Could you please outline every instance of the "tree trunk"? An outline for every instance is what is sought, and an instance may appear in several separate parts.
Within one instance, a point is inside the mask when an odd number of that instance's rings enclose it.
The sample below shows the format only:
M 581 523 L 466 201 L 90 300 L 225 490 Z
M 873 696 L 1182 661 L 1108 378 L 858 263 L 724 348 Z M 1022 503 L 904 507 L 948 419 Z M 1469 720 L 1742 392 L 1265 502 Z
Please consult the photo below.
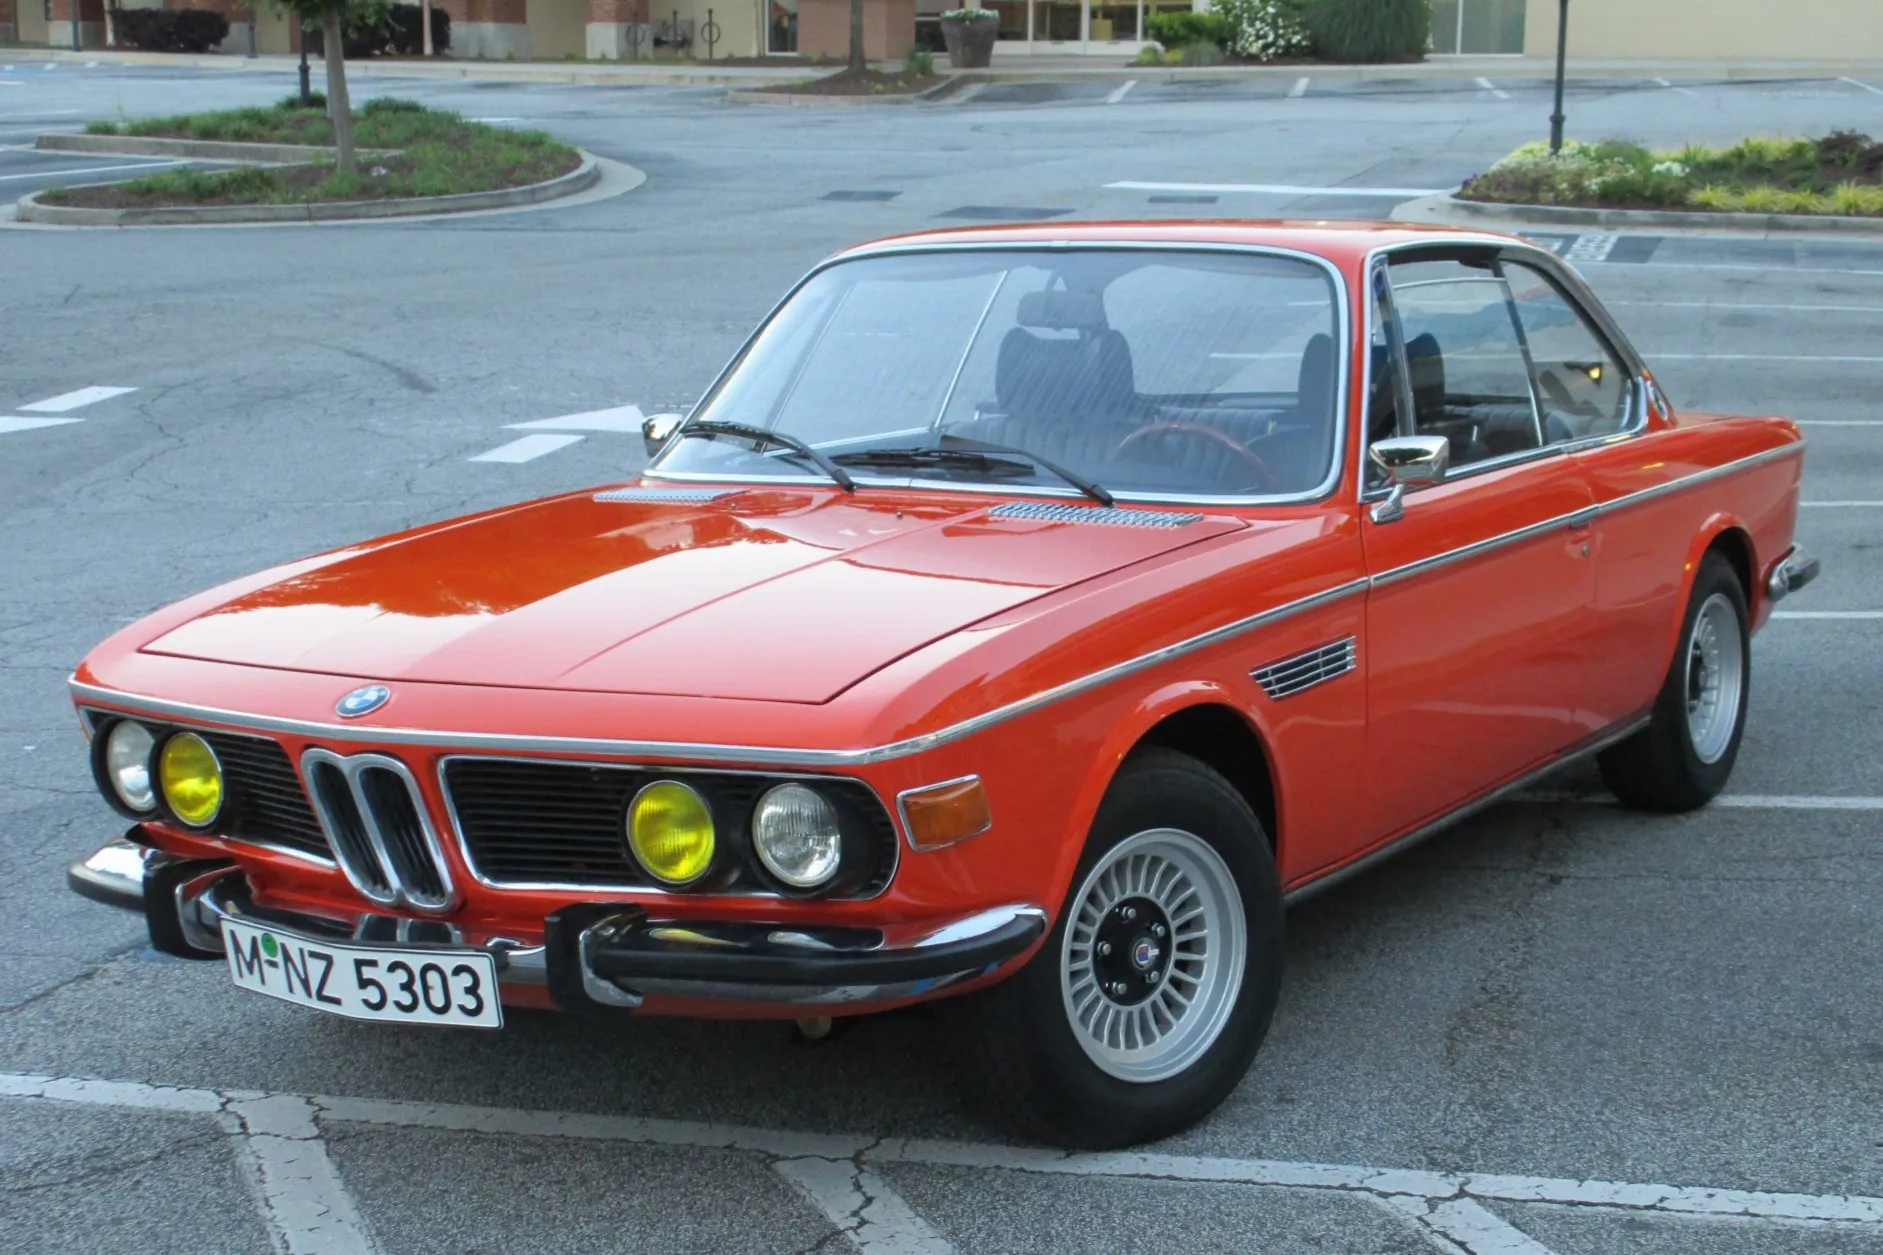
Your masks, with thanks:
M 863 13 L 863 0 L 850 0 L 850 38 L 847 71 L 854 73 L 863 73 L 867 66 L 864 54 Z
M 351 115 L 344 69 L 343 36 L 343 19 L 338 9 L 328 9 L 323 18 L 323 54 L 326 70 L 328 112 L 332 124 L 337 152 L 336 168 L 338 172 L 350 173 L 358 169 L 354 149 L 354 123 Z

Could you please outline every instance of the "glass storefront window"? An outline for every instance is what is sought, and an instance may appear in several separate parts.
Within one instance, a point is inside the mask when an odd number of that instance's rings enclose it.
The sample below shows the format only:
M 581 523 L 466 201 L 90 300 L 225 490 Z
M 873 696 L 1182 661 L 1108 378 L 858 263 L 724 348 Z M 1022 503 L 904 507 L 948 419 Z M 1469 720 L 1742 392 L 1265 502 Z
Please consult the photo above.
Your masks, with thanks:
M 767 51 L 773 54 L 784 54 L 795 53 L 798 48 L 798 0 L 766 0 L 768 16 Z
M 1439 54 L 1519 54 L 1523 51 L 1525 27 L 1525 0 L 1433 0 L 1433 52 Z

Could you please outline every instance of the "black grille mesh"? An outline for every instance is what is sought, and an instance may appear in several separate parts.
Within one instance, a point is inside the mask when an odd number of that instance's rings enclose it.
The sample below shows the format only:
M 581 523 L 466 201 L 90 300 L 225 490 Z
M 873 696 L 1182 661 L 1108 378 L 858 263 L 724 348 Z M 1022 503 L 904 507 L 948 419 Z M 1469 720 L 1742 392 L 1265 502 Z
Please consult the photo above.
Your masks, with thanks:
M 358 774 L 359 787 L 375 819 L 388 855 L 401 882 L 417 900 L 425 902 L 442 901 L 447 896 L 438 868 L 430 853 L 415 801 L 402 776 L 383 767 L 364 767 Z
M 629 802 L 642 786 L 670 775 L 650 770 L 458 757 L 446 763 L 444 778 L 468 857 L 484 879 L 495 885 L 546 883 L 586 886 L 634 886 L 649 883 L 626 851 L 621 827 Z M 866 785 L 850 780 L 828 778 L 815 781 L 866 841 L 871 865 L 836 897 L 866 897 L 882 890 L 894 868 L 897 836 L 887 812 Z M 742 850 L 756 800 L 777 778 L 690 772 L 682 778 L 706 795 L 723 841 Z M 731 887 L 734 892 L 767 888 L 750 869 Z
M 391 887 L 373 848 L 362 816 L 344 772 L 332 762 L 316 761 L 308 764 L 310 786 L 315 790 L 332 825 L 334 837 L 340 848 L 343 864 L 372 890 L 383 895 L 390 893 Z
M 202 735 L 215 752 L 222 766 L 231 803 L 228 818 L 217 827 L 220 834 L 234 840 L 282 847 L 323 858 L 332 858 L 331 849 L 312 811 L 300 781 L 283 748 L 273 740 L 205 731 Z

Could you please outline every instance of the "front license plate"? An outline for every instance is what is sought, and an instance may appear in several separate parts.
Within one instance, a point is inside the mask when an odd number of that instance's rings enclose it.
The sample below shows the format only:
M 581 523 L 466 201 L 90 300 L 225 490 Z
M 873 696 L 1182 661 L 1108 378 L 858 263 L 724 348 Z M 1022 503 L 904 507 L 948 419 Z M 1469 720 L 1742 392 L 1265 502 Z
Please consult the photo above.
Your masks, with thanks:
M 222 930 L 230 972 L 236 986 L 300 1005 L 356 1019 L 489 1028 L 502 1027 L 495 958 L 481 951 L 393 949 L 315 941 L 279 931 L 224 920 Z

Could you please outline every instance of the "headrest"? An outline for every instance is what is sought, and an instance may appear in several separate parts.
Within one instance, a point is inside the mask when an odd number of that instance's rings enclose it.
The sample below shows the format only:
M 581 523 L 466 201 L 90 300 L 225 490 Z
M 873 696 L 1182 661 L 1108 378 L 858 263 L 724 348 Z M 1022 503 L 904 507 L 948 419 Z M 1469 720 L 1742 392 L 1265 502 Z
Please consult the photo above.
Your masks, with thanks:
M 1053 290 L 1023 294 L 1018 303 L 1016 322 L 1021 326 L 1045 330 L 1063 331 L 1068 330 L 1097 331 L 1108 326 L 1102 296 L 1096 292 Z

